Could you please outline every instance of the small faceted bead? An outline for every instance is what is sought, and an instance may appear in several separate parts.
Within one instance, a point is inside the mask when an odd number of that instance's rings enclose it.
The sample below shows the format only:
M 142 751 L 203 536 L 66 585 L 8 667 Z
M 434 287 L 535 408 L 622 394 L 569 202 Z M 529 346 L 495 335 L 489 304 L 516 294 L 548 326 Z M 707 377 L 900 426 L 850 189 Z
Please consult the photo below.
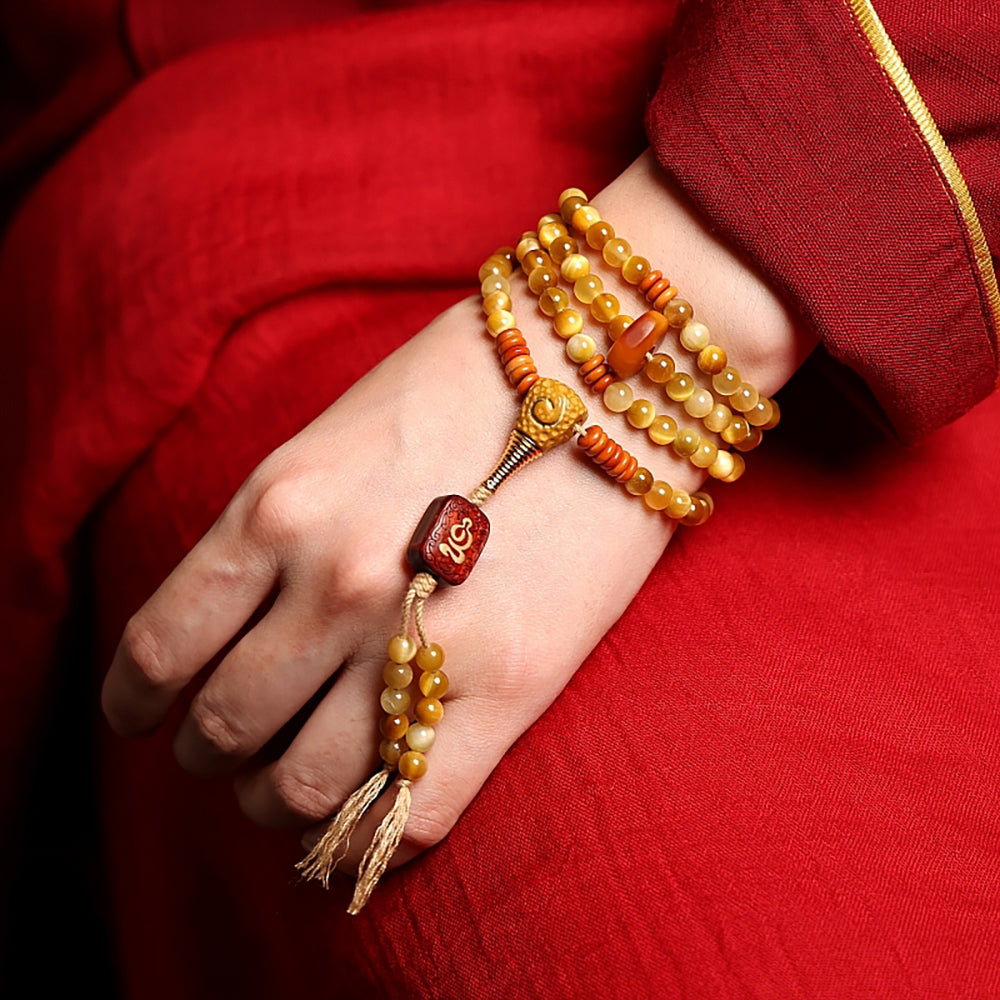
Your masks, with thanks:
M 408 746 L 411 750 L 425 752 L 430 749 L 434 742 L 436 734 L 432 726 L 421 723 L 415 723 L 409 727 L 405 735 L 405 739 Z
M 616 317 L 620 310 L 620 302 L 612 293 L 602 292 L 594 297 L 590 304 L 591 316 L 600 323 L 608 323 Z
M 700 434 L 689 428 L 682 428 L 678 433 L 673 443 L 673 447 L 675 452 L 682 457 L 689 457 L 695 453 L 699 446 L 701 441 Z
M 752 409 L 758 402 L 759 396 L 758 392 L 752 384 L 743 381 L 738 387 L 736 391 L 731 398 L 730 404 L 732 408 L 742 413 L 745 413 Z
M 675 420 L 667 414 L 658 414 L 647 429 L 648 435 L 653 442 L 659 445 L 667 445 L 674 441 L 678 432 L 678 427 Z
M 727 444 L 735 445 L 743 441 L 750 434 L 750 426 L 746 419 L 741 416 L 734 416 L 729 425 L 721 432 L 721 436 Z
M 622 275 L 625 281 L 632 285 L 639 285 L 642 280 L 650 273 L 651 267 L 650 262 L 644 257 L 635 255 L 631 255 L 624 263 L 621 270 Z
M 505 257 L 498 254 L 494 254 L 479 268 L 479 278 L 480 282 L 484 281 L 488 276 L 496 274 L 505 277 L 509 277 L 512 272 L 512 266 L 509 260 Z
M 608 240 L 613 239 L 615 235 L 615 230 L 611 224 L 603 220 L 599 220 L 591 225 L 587 230 L 585 236 L 587 244 L 594 249 L 599 250 L 606 244 Z
M 634 321 L 633 317 L 620 313 L 610 321 L 607 327 L 608 335 L 613 342 L 618 340 Z
M 481 293 L 484 298 L 493 293 L 499 291 L 509 295 L 511 290 L 509 281 L 505 276 L 493 274 L 484 279 L 481 285 Z
M 681 489 L 674 489 L 665 510 L 666 514 L 672 519 L 679 520 L 686 516 L 691 511 L 691 497 L 689 493 Z
M 413 638 L 403 635 L 395 635 L 389 640 L 387 648 L 387 654 L 390 660 L 396 663 L 407 663 L 414 658 L 417 652 L 417 643 Z
M 599 212 L 589 204 L 582 206 L 575 211 L 571 218 L 571 224 L 579 233 L 586 233 L 590 226 L 600 221 L 601 218 Z
M 413 673 L 412 669 L 408 663 L 400 664 L 390 661 L 383 667 L 383 681 L 388 687 L 398 689 L 404 689 L 408 687 L 412 681 L 413 677 Z
M 709 473 L 714 479 L 724 480 L 730 475 L 735 466 L 734 458 L 731 452 L 723 450 L 719 450 L 715 460 L 708 468 Z
M 648 378 L 655 383 L 664 384 L 672 377 L 675 372 L 675 364 L 673 359 L 669 355 L 658 353 L 653 356 L 646 364 L 645 369 L 645 373 Z
M 603 291 L 603 282 L 599 276 L 592 274 L 588 274 L 574 281 L 574 293 L 579 301 L 588 305 Z
M 688 399 L 684 401 L 683 406 L 686 412 L 691 416 L 697 419 L 701 419 L 707 416 L 714 409 L 715 401 L 713 395 L 707 389 L 701 388 L 697 388 Z
M 406 715 L 388 715 L 383 717 L 380 723 L 380 731 L 387 740 L 397 740 L 404 736 L 409 725 L 409 721 Z
M 603 246 L 602 251 L 602 257 L 609 266 L 620 268 L 632 254 L 632 249 L 628 241 L 620 238 L 609 239 Z
M 557 221 L 549 221 L 539 227 L 538 232 L 538 238 L 543 248 L 549 250 L 555 241 L 568 236 L 568 230 L 565 224 L 561 220 Z
M 640 496 L 648 492 L 652 485 L 654 480 L 650 471 L 643 467 L 638 467 L 633 475 L 625 485 L 627 492 L 633 495 Z
M 553 321 L 553 327 L 556 333 L 564 339 L 568 339 L 581 331 L 583 327 L 583 318 L 581 313 L 574 309 L 570 308 L 566 308 L 559 312 L 555 317 Z
M 560 265 L 560 273 L 563 278 L 568 281 L 575 282 L 590 273 L 590 263 L 586 256 L 579 254 L 572 254 L 565 258 Z
M 656 411 L 654 406 L 649 400 L 639 399 L 633 402 L 626 412 L 626 418 L 629 424 L 638 429 L 644 429 L 648 428 L 656 417 Z
M 766 397 L 760 396 L 754 407 L 744 413 L 745 417 L 752 426 L 757 427 L 764 427 L 771 419 L 773 415 L 773 407 L 771 401 Z
M 393 767 L 398 765 L 401 757 L 407 748 L 404 739 L 385 739 L 380 743 L 379 750 L 380 756 L 384 762 Z
M 439 699 L 431 697 L 432 698 L 423 698 L 418 701 L 415 708 L 415 713 L 419 722 L 428 725 L 435 725 L 440 722 L 444 714 L 444 707 Z
M 707 374 L 712 375 L 719 373 L 726 367 L 727 360 L 727 356 L 724 350 L 720 347 L 713 344 L 709 344 L 700 350 L 697 361 L 698 366 L 701 371 Z
M 546 289 L 558 284 L 558 275 L 556 270 L 549 266 L 541 266 L 533 269 L 528 276 L 528 283 L 531 290 L 535 295 L 539 295 Z
M 434 670 L 423 673 L 418 682 L 420 692 L 426 698 L 435 698 L 440 699 L 448 691 L 449 681 L 446 674 L 440 670 Z
M 551 266 L 552 262 L 548 254 L 544 251 L 540 249 L 533 249 L 526 253 L 522 261 L 522 269 L 525 274 L 529 274 L 534 269 L 538 267 Z
M 654 350 L 666 332 L 667 324 L 661 314 L 652 311 L 648 311 L 636 319 L 612 346 L 608 353 L 608 364 L 621 378 L 628 378 L 640 371 L 645 364 L 647 354 Z
M 634 401 L 633 391 L 627 383 L 621 382 L 614 382 L 606 388 L 603 397 L 604 404 L 611 412 L 622 413 L 627 411 Z
M 427 762 L 426 758 L 422 752 L 410 750 L 402 754 L 398 762 L 398 767 L 400 775 L 405 779 L 410 780 L 415 780 L 426 774 L 427 768 Z
M 663 307 L 663 312 L 672 328 L 678 328 L 682 327 L 693 318 L 694 313 L 693 308 L 688 301 L 676 297 L 671 299 L 667 305 Z
M 659 511 L 665 509 L 670 502 L 673 492 L 673 488 L 667 483 L 656 479 L 642 496 L 644 502 L 648 508 Z
M 697 448 L 693 454 L 689 457 L 691 464 L 699 468 L 708 469 L 714 462 L 718 454 L 718 447 L 713 441 L 705 439 L 701 439 Z
M 738 371 L 730 366 L 728 366 L 720 372 L 712 376 L 712 383 L 714 391 L 719 394 L 725 396 L 731 396 L 737 389 L 742 381 Z
M 748 436 L 741 441 L 732 445 L 738 452 L 747 452 L 754 449 L 761 443 L 763 435 L 762 428 L 750 425 Z
M 553 317 L 558 313 L 569 306 L 570 300 L 568 293 L 562 288 L 557 286 L 552 286 L 544 290 L 539 296 L 539 307 L 544 314 L 548 316 Z
M 484 313 L 488 315 L 499 310 L 510 310 L 512 305 L 510 296 L 506 292 L 500 291 L 493 291 L 483 298 L 482 307 Z
M 665 392 L 671 399 L 678 402 L 682 402 L 690 397 L 694 393 L 695 385 L 693 378 L 688 374 L 681 372 L 676 372 L 668 381 L 665 386 Z
M 703 418 L 703 422 L 706 428 L 715 433 L 720 433 L 728 426 L 731 421 L 733 415 L 731 409 L 723 403 L 716 403 L 711 412 Z
M 580 364 L 590 360 L 597 352 L 597 346 L 593 338 L 586 334 L 580 333 L 571 337 L 566 344 L 566 352 L 571 361 Z
M 708 328 L 702 322 L 690 321 L 684 325 L 679 334 L 680 343 L 690 352 L 699 352 L 710 344 L 710 336 Z
M 443 648 L 438 644 L 433 642 L 418 648 L 416 654 L 416 661 L 417 665 L 421 670 L 426 672 L 440 670 L 445 661 L 445 656 Z
M 731 454 L 735 465 L 731 473 L 720 481 L 730 483 L 737 481 L 742 475 L 745 470 L 745 461 L 741 454 Z
M 579 198 L 583 203 L 587 203 L 588 199 L 585 193 L 577 187 L 569 187 L 561 192 L 558 198 L 558 204 L 562 210 L 566 201 L 571 198 Z
M 487 319 L 486 324 L 488 330 L 494 337 L 506 330 L 511 329 L 516 327 L 516 320 L 512 313 L 508 310 L 501 309 L 490 314 Z
M 411 698 L 408 691 L 388 687 L 382 690 L 380 698 L 380 704 L 384 712 L 388 715 L 400 715 L 405 713 L 409 709 L 411 702 Z
M 579 252 L 579 247 L 577 241 L 573 238 L 567 235 L 558 239 L 551 243 L 548 249 L 551 258 L 556 265 L 560 264 L 568 256 Z

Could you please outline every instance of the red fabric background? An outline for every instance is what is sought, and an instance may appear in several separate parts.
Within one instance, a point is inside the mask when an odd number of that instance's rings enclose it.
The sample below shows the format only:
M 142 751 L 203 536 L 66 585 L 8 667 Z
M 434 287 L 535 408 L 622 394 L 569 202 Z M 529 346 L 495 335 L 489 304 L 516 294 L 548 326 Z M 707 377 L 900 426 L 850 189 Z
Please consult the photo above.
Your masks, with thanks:
M 992 500 L 1000 486 L 991 443 L 1000 427 L 997 396 L 909 452 L 887 443 L 809 373 L 785 396 L 786 423 L 702 531 L 678 537 L 630 608 L 553 707 L 512 750 L 447 842 L 384 882 L 361 918 L 346 918 L 344 889 L 327 896 L 290 878 L 295 840 L 249 827 L 223 788 L 182 774 L 171 759 L 168 734 L 131 746 L 106 738 L 101 765 L 120 960 L 127 997 L 577 997 L 594 989 L 613 997 L 987 997 L 1000 992 L 996 857 L 998 554 Z M 65 155 L 22 205 L 0 256 L 0 304 L 12 330 L 6 396 L 31 421 L 6 580 L 13 583 L 5 758 L 14 773 L 67 594 L 63 554 L 87 517 L 99 641 L 94 669 L 106 662 L 123 622 L 209 524 L 253 465 L 440 309 L 471 288 L 479 257 L 532 222 L 568 182 L 596 190 L 641 149 L 642 107 L 656 80 L 671 8 L 579 3 L 561 21 L 534 4 L 456 5 L 265 33 L 217 44 L 142 30 L 132 6 L 128 39 L 156 38 L 148 65 L 162 63 Z M 959 300 L 968 276 L 921 244 L 919 270 L 930 283 L 946 267 Z M 591 69 L 566 102 L 566 23 L 574 24 L 574 58 Z M 821 44 L 835 54 L 849 25 L 837 20 Z M 948 213 L 925 178 L 926 210 Z M 883 90 L 870 113 L 898 114 Z M 928 83 L 952 107 L 939 74 Z

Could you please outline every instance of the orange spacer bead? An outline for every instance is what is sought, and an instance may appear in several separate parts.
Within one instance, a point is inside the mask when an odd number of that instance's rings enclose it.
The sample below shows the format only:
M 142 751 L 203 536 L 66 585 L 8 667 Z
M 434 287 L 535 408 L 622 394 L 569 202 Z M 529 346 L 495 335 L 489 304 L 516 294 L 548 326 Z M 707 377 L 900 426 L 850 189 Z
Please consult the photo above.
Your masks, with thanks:
M 611 373 L 607 372 L 599 379 L 590 386 L 595 393 L 602 394 L 608 386 L 612 384 L 615 380 L 615 376 Z
M 515 385 L 526 375 L 537 371 L 533 361 L 530 357 L 525 358 L 517 358 L 505 367 L 505 371 L 511 383 Z
M 628 460 L 624 468 L 616 478 L 619 483 L 626 483 L 632 479 L 638 467 L 638 460 L 633 456 L 626 452 Z
M 579 370 L 580 374 L 585 377 L 604 363 L 604 356 L 598 353 L 588 360 L 580 365 Z
M 540 380 L 540 376 L 537 370 L 530 372 L 519 380 L 516 385 L 516 391 L 522 395 L 526 394 L 531 387 Z
M 606 438 L 604 431 L 599 425 L 593 425 L 585 429 L 584 433 L 577 438 L 577 445 L 584 449 L 588 449 L 602 437 Z
M 653 303 L 654 309 L 660 310 L 678 294 L 678 290 L 675 286 L 671 285 L 659 295 L 658 295 Z
M 525 345 L 512 345 L 501 352 L 500 357 L 501 363 L 505 365 L 516 357 L 530 355 L 529 348 Z
M 584 375 L 584 381 L 588 386 L 592 387 L 600 380 L 609 374 L 606 366 L 602 364 Z
M 639 287 L 640 291 L 644 293 L 651 287 L 664 277 L 662 271 L 658 270 L 653 270 L 640 282 Z
M 592 456 L 596 464 L 604 466 L 610 462 L 616 460 L 620 452 L 620 447 L 614 440 L 609 438 L 602 449 L 588 449 L 588 453 Z
M 670 287 L 670 283 L 668 279 L 662 278 L 645 290 L 644 294 L 648 301 L 653 302 L 660 294 L 664 292 Z

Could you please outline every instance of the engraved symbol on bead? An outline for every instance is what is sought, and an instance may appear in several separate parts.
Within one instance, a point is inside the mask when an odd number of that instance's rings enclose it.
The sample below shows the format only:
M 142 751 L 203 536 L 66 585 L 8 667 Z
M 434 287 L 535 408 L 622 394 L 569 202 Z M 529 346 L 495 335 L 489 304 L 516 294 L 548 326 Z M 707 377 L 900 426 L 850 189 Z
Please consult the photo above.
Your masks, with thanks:
M 439 551 L 444 555 L 449 558 L 458 566 L 465 562 L 465 553 L 470 547 L 474 539 L 472 532 L 472 520 L 468 517 L 464 517 L 461 522 L 452 525 L 450 529 L 448 539 L 439 545 Z

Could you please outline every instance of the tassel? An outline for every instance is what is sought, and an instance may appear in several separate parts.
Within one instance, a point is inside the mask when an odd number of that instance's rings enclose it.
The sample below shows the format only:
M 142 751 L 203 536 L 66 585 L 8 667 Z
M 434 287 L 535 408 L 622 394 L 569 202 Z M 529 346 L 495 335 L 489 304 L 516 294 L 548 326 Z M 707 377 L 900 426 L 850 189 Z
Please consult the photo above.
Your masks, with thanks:
M 361 862 L 353 898 L 347 912 L 355 916 L 365 905 L 385 870 L 389 860 L 400 843 L 409 812 L 411 799 L 410 782 L 406 779 L 399 781 L 396 799 L 392 808 L 382 821 L 377 830 L 372 841 Z
M 383 790 L 393 769 L 385 765 L 361 787 L 349 796 L 320 839 L 305 858 L 295 866 L 307 880 L 320 880 L 327 889 L 331 873 L 350 848 L 350 839 L 362 816 Z

